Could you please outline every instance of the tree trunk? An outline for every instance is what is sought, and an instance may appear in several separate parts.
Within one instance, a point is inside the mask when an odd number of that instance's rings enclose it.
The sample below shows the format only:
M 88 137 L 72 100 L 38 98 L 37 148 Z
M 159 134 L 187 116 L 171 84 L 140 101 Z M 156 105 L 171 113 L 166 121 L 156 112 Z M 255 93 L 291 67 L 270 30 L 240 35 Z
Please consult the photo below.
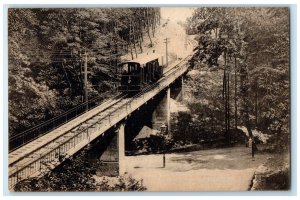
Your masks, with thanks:
M 132 61 L 134 59 L 133 54 L 132 46 L 133 45 L 129 44 L 130 48 L 130 50 Z
M 146 11 L 146 16 L 147 26 L 146 24 L 147 28 L 147 32 L 150 42 L 150 46 L 152 47 L 153 46 L 152 41 L 150 34 L 150 22 L 149 18 L 148 11 Z
M 129 41 L 128 46 L 130 47 L 131 59 L 133 60 L 134 59 L 133 55 L 132 42 L 132 23 L 130 20 L 129 25 Z
M 248 131 L 249 135 L 249 137 L 252 137 L 252 132 L 251 130 L 252 126 L 250 121 L 249 112 L 249 108 L 250 104 L 248 96 L 249 91 L 248 84 L 248 77 L 247 66 L 245 65 L 243 66 L 241 66 L 240 73 L 241 82 L 240 86 L 241 90 L 241 94 L 240 92 L 242 99 L 241 101 L 242 105 L 241 110 L 243 123 L 244 123 Z
M 143 42 L 143 29 L 142 24 L 140 18 L 139 21 L 139 28 L 140 36 L 139 36 L 142 42 Z
M 118 61 L 118 47 L 116 43 L 115 46 L 116 50 L 115 48 L 116 52 L 115 61 L 115 75 L 117 75 Z
M 230 70 L 227 70 L 227 133 L 228 145 L 230 145 Z
M 109 54 L 109 65 L 113 64 L 112 63 L 112 55 L 111 54 L 112 50 L 110 45 Z
M 235 129 L 237 129 L 237 72 L 236 68 L 237 70 L 236 61 L 236 56 L 235 59 L 235 89 L 234 93 L 235 99 L 234 97 L 235 105 Z
M 141 53 L 143 53 L 142 42 L 141 35 L 139 35 L 139 40 L 138 38 L 139 44 L 139 45 Z
M 81 85 L 82 80 L 80 76 L 80 74 L 76 68 L 75 64 L 76 63 L 72 62 L 72 65 L 71 65 L 75 73 L 77 79 L 80 85 Z
M 255 90 L 255 125 L 257 128 L 258 124 L 258 82 L 256 79 Z
M 135 52 L 136 57 L 137 59 L 137 55 L 136 44 L 135 31 L 134 24 L 131 23 L 132 27 L 132 32 L 133 44 Z
M 150 34 L 150 31 L 149 26 L 147 31 L 150 42 L 150 46 L 152 47 L 153 46 L 152 41 Z
M 223 82 L 223 93 L 222 97 L 223 95 L 224 109 L 224 113 L 225 129 L 225 134 L 226 140 L 228 143 L 228 121 L 227 116 L 228 118 L 227 113 L 227 85 L 226 64 L 224 67 Z
M 64 73 L 68 83 L 70 91 L 72 91 L 72 86 L 67 74 L 67 72 L 65 68 L 64 64 L 62 61 L 62 65 Z
M 225 92 L 224 96 L 225 98 L 225 126 L 226 128 L 225 135 L 227 142 L 228 147 L 230 144 L 230 123 L 229 106 L 229 73 L 227 59 L 227 52 L 225 52 L 224 55 L 225 59 L 224 74 L 225 79 L 224 80 L 225 86 L 224 84 Z
M 155 36 L 155 22 L 156 21 L 152 20 L 152 29 L 153 39 Z M 153 18 L 154 20 L 154 15 Z

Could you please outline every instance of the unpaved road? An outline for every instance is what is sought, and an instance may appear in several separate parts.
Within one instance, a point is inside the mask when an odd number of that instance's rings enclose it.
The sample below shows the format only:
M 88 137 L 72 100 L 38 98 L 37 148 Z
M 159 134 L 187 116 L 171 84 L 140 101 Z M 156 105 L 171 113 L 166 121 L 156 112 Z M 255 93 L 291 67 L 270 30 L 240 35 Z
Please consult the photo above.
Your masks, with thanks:
M 143 183 L 146 187 L 148 191 L 245 191 L 249 188 L 255 169 L 266 161 L 269 155 L 257 154 L 253 162 L 251 156 L 250 149 L 243 146 L 239 147 L 196 151 L 192 152 L 176 153 L 166 154 L 166 167 L 162 168 L 163 157 L 161 154 L 153 155 L 129 156 L 125 157 L 125 171 L 132 175 L 134 178 L 143 179 Z

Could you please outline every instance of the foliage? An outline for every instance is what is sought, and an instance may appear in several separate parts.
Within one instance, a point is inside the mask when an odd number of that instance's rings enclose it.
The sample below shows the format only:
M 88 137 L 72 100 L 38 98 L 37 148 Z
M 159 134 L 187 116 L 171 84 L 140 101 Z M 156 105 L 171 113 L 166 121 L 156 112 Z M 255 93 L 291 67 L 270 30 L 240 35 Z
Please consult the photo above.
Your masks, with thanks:
M 204 115 L 199 115 L 191 111 L 191 113 L 183 112 L 179 112 L 175 119 L 173 126 L 172 133 L 173 138 L 175 143 L 192 144 L 201 144 L 224 140 L 224 134 L 222 130 L 224 128 L 221 126 L 211 126 L 206 122 L 215 120 L 213 115 L 211 115 L 212 118 L 208 117 L 204 117 L 209 113 L 209 109 L 204 112 L 200 112 Z M 200 106 L 198 105 L 192 104 L 191 107 L 195 107 Z
M 32 191 L 32 192 L 55 191 L 141 191 L 146 189 L 143 185 L 141 181 L 136 180 L 132 177 L 127 174 L 122 175 L 117 177 L 107 177 L 99 181 L 96 173 L 98 169 L 101 164 L 100 162 L 92 162 L 89 158 L 87 148 L 72 158 L 67 158 L 61 165 L 49 172 L 44 175 L 40 178 L 31 178 L 21 181 L 16 184 L 14 189 L 15 191 L 24 192 Z
M 192 59 L 192 66 L 200 66 L 207 63 L 207 65 L 224 71 L 223 82 L 223 90 L 210 92 L 205 89 L 204 83 L 198 80 L 192 81 L 196 89 L 195 93 L 201 93 L 204 87 L 204 98 L 213 106 L 212 110 L 216 111 L 223 110 L 228 113 L 225 118 L 229 118 L 229 127 L 235 121 L 239 124 L 246 127 L 251 136 L 251 129 L 255 128 L 269 134 L 276 135 L 277 139 L 275 143 L 282 146 L 289 143 L 289 44 L 289 10 L 286 8 L 198 8 L 189 20 L 188 32 L 197 34 L 199 46 L 196 48 L 196 52 Z M 222 78 L 218 79 L 212 79 L 221 84 Z M 233 116 L 236 109 L 237 114 L 234 119 L 229 116 Z M 219 96 L 223 93 L 223 99 Z M 236 87 L 238 92 L 234 93 Z M 214 101 L 211 97 L 217 98 Z M 224 95 L 226 96 L 224 104 Z M 213 103 L 216 101 L 220 103 Z
M 146 138 L 142 138 L 137 140 L 134 140 L 131 144 L 132 150 L 139 153 L 143 153 L 145 152 L 150 153 L 154 153 L 163 152 L 171 149 L 173 146 L 174 145 L 173 140 L 163 135 L 150 135 L 150 136 Z
M 103 177 L 105 178 L 101 179 L 101 182 L 96 184 L 96 190 L 99 191 L 114 191 L 118 192 L 123 191 L 144 191 L 147 189 L 143 186 L 142 181 L 138 181 L 136 180 L 131 176 L 126 173 L 125 174 L 117 178 L 117 181 L 113 181 L 110 177 Z
M 88 82 L 87 87 L 90 99 L 104 92 L 114 90 L 116 82 L 116 66 L 122 55 L 137 52 L 136 46 L 139 46 L 141 52 L 144 33 L 148 33 L 149 37 L 154 37 L 155 29 L 160 20 L 160 8 L 118 8 L 84 9 L 80 8 L 68 9 L 49 8 L 45 9 L 26 9 L 10 8 L 8 12 L 8 38 L 9 50 L 8 54 L 9 60 L 9 134 L 16 134 L 55 116 L 83 102 L 83 66 L 86 61 L 88 69 Z

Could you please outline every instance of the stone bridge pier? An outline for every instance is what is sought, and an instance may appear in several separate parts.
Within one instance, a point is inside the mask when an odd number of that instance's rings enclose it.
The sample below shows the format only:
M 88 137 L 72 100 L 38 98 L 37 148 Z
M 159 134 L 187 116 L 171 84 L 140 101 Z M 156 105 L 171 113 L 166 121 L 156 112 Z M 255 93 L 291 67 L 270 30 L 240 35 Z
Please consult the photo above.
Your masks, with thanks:
M 167 133 L 169 133 L 171 129 L 170 124 L 170 98 L 171 90 L 172 89 L 168 88 L 164 91 L 162 91 L 162 94 L 158 98 L 153 104 L 154 108 L 152 114 L 152 121 L 151 119 L 152 125 L 152 129 L 160 131 L 162 126 L 166 126 Z
M 170 89 L 171 87 L 171 96 L 169 96 L 173 99 L 177 101 L 183 101 L 184 93 L 184 77 L 182 76 L 180 77 L 174 81 L 175 82 L 171 85 Z
M 88 158 L 90 163 L 94 162 L 95 163 L 99 161 L 102 163 L 99 167 L 99 172 L 101 175 L 112 176 L 116 176 L 125 172 L 121 170 L 125 168 L 123 167 L 125 152 L 125 123 L 123 122 L 117 125 L 106 132 L 92 143 L 91 142 L 90 147 L 88 150 Z

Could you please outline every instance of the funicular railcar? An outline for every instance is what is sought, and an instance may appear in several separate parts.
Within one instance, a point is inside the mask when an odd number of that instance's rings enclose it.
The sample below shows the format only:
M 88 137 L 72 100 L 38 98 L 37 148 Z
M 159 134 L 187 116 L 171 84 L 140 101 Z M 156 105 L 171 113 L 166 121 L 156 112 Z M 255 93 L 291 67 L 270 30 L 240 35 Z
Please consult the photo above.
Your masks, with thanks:
M 118 87 L 118 91 L 130 93 L 128 92 L 137 92 L 141 90 L 147 86 L 154 83 L 160 79 L 163 75 L 163 70 L 162 61 L 163 57 L 161 55 L 154 53 L 140 57 L 139 58 L 121 63 L 118 66 L 118 73 L 120 80 L 120 84 Z

